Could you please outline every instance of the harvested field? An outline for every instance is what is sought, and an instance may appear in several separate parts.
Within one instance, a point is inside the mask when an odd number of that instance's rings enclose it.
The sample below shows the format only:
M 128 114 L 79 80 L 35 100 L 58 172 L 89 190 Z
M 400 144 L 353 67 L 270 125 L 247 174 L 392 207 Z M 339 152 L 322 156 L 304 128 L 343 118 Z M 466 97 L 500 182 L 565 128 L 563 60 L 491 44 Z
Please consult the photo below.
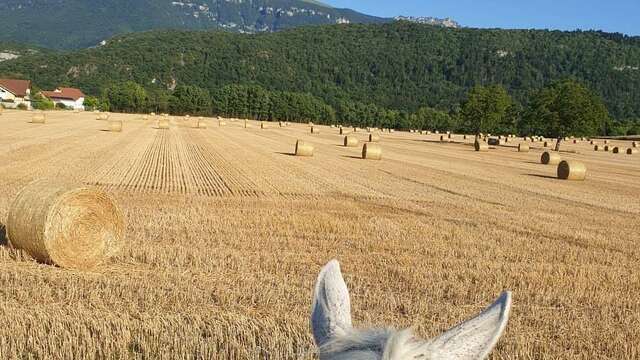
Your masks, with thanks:
M 426 338 L 478 313 L 505 289 L 513 290 L 514 302 L 510 323 L 493 356 L 497 359 L 640 359 L 640 244 L 640 157 L 596 152 L 588 142 L 562 143 L 561 159 L 583 162 L 590 172 L 584 182 L 556 180 L 556 167 L 540 165 L 543 143 L 530 143 L 530 153 L 517 152 L 518 139 L 485 152 L 474 152 L 473 137 L 454 136 L 451 142 L 440 142 L 440 135 L 398 132 L 384 134 L 384 157 L 379 161 L 361 160 L 361 147 L 345 147 L 337 130 L 315 124 L 320 133 L 311 135 L 308 123 L 260 130 L 259 122 L 227 121 L 227 126 L 199 129 L 174 118 L 169 129 L 159 130 L 155 120 L 142 120 L 140 115 L 110 114 L 125 124 L 121 133 L 106 132 L 93 113 L 48 112 L 46 126 L 33 126 L 29 112 L 5 110 L 0 118 L 0 224 L 6 224 L 10 204 L 22 186 L 42 177 L 78 183 L 106 190 L 116 199 L 127 221 L 123 249 L 111 262 L 89 272 L 73 271 L 36 263 L 23 252 L 0 245 L 0 358 L 126 358 L 314 359 L 314 347 L 308 323 L 313 286 L 320 268 L 331 258 L 339 259 L 351 293 L 355 325 L 413 327 Z M 293 144 L 299 139 L 314 146 L 314 157 L 292 157 Z M 608 144 L 627 150 L 632 142 L 613 139 Z M 363 131 L 350 134 L 364 144 L 370 135 Z

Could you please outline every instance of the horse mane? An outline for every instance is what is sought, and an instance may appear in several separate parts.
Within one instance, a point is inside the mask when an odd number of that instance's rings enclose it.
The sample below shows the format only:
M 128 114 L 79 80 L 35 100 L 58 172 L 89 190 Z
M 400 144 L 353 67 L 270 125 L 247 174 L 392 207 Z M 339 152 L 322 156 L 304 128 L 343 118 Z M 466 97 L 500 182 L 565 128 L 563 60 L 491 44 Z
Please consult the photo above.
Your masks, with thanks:
M 416 338 L 411 329 L 407 329 L 399 331 L 391 329 L 368 329 L 364 330 L 351 330 L 345 334 L 336 337 L 320 347 L 319 351 L 321 360 L 403 360 L 418 359 L 425 360 L 429 359 L 426 346 L 428 342 Z

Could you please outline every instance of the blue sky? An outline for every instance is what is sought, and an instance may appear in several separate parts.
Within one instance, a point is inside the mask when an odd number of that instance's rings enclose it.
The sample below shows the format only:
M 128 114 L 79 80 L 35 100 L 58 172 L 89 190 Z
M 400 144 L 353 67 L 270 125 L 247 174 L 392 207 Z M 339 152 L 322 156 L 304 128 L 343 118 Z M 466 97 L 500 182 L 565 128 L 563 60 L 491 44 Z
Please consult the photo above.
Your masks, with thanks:
M 566 30 L 584 29 L 592 29 L 623 33 L 631 35 L 640 35 L 640 0 L 527 0 L 391 0 L 324 0 L 325 3 L 341 8 L 350 8 L 368 14 L 386 17 L 392 17 L 398 15 L 450 17 L 467 27 L 531 28 L 542 28 Z

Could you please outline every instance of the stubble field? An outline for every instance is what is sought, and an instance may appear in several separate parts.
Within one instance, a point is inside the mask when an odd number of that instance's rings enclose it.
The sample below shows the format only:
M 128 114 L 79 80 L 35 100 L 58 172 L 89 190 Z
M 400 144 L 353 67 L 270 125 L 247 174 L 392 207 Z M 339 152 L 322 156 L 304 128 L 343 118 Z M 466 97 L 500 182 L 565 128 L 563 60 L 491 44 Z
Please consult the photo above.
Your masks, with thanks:
M 124 121 L 123 133 L 106 132 L 107 123 L 88 113 L 50 112 L 46 124 L 29 124 L 32 113 L 6 110 L 0 117 L 0 225 L 5 223 L 11 201 L 24 185 L 36 179 L 60 179 L 99 187 L 113 194 L 127 217 L 125 249 L 109 263 L 89 272 L 72 271 L 36 263 L 22 252 L 0 245 L 0 358 L 50 359 L 110 358 L 117 359 L 313 359 L 315 355 L 308 324 L 312 288 L 320 267 L 333 257 L 340 260 L 351 294 L 355 325 L 414 327 L 421 336 L 430 337 L 478 313 L 505 289 L 514 291 L 514 307 L 506 333 L 493 355 L 497 359 L 639 359 L 640 347 L 640 155 L 594 152 L 588 143 L 564 144 L 564 158 L 583 161 L 588 167 L 587 182 L 568 182 L 555 179 L 555 166 L 539 165 L 542 143 L 534 143 L 531 153 L 517 153 L 517 142 L 479 154 L 458 135 L 451 144 L 439 143 L 439 137 L 398 132 L 382 134 L 383 161 L 360 160 L 361 147 L 345 148 L 336 128 L 320 127 L 321 134 L 310 134 L 308 125 L 296 124 L 281 129 L 275 123 L 263 130 L 256 121 L 246 130 L 241 121 L 228 120 L 225 127 L 208 118 L 208 129 L 193 128 L 194 119 L 172 118 L 169 130 L 158 130 L 155 121 L 136 115 L 111 115 Z M 311 159 L 291 156 L 297 138 L 315 144 L 315 154 Z M 629 142 L 613 141 L 613 145 L 629 148 Z M 363 131 L 353 134 L 363 142 L 367 137 Z

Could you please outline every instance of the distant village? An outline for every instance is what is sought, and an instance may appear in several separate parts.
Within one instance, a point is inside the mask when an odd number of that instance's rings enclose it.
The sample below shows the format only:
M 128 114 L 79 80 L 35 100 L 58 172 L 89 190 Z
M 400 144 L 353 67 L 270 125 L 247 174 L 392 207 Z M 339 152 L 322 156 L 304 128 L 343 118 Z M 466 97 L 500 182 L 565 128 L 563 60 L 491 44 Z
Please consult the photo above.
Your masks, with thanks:
M 30 110 L 34 108 L 33 99 L 31 91 L 31 81 L 27 80 L 9 79 L 0 79 L 0 105 L 8 109 L 19 109 Z M 80 90 L 75 88 L 63 87 L 59 87 L 49 91 L 40 91 L 35 95 L 40 98 L 49 100 L 55 104 L 55 108 L 61 109 L 78 110 L 84 110 L 85 94 Z

